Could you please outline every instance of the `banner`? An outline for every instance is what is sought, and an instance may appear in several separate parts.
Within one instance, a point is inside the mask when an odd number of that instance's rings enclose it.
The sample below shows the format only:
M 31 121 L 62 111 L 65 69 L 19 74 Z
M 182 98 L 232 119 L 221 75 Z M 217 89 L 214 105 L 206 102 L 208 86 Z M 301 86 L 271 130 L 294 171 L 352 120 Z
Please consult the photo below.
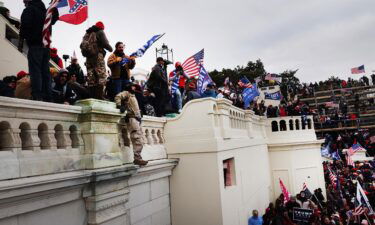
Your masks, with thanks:
M 265 99 L 272 100 L 280 100 L 282 99 L 282 95 L 280 91 L 273 93 L 265 93 Z
M 257 88 L 257 84 L 254 83 L 251 88 L 246 88 L 243 92 L 243 98 L 245 106 L 245 108 L 248 108 L 250 105 L 251 101 L 253 101 L 255 97 L 259 96 L 260 95 L 258 90 Z
M 208 84 L 213 83 L 212 79 L 211 78 L 203 66 L 202 64 L 200 67 L 200 69 L 199 78 L 197 82 L 197 91 L 201 96 L 205 90 Z
M 309 222 L 309 220 L 313 213 L 313 210 L 309 209 L 297 208 L 293 208 L 293 219 L 294 221 Z

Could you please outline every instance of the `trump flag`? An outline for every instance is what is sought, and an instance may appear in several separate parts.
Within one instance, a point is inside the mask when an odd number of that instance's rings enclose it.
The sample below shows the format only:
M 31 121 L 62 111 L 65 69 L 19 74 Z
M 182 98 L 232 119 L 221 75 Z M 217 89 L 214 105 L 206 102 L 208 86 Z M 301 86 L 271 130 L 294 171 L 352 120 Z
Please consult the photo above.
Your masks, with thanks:
M 59 20 L 71 24 L 77 25 L 82 23 L 87 20 L 88 16 L 88 0 L 60 0 L 60 1 L 56 7 L 59 13 Z

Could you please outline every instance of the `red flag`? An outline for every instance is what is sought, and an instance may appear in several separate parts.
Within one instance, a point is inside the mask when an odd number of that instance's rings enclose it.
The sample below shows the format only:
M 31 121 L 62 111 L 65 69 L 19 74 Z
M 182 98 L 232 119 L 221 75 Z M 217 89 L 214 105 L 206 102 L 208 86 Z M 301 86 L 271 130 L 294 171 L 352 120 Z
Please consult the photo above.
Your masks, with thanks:
M 284 196 L 284 203 L 288 202 L 290 199 L 290 195 L 282 180 L 279 178 L 280 187 L 282 192 Z

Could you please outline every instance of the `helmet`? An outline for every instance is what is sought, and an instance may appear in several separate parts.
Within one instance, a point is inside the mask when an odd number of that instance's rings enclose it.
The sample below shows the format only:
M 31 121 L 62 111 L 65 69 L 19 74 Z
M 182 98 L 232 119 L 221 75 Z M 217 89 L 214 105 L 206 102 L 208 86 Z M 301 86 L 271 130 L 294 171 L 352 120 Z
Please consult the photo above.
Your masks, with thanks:
M 176 67 L 182 66 L 181 62 L 176 62 L 175 64 L 175 68 L 178 68 Z

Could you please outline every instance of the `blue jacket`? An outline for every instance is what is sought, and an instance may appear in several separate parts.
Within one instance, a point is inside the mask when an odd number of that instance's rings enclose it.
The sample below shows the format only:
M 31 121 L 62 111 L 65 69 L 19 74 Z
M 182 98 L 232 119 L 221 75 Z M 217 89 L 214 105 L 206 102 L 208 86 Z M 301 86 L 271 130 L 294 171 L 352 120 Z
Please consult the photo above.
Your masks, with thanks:
M 216 96 L 217 96 L 215 91 L 213 90 L 206 90 L 202 93 L 201 97 L 203 98 L 212 97 L 212 98 L 216 98 Z
M 248 225 L 262 225 L 263 223 L 263 221 L 261 217 L 259 215 L 258 217 L 254 218 L 256 217 L 250 217 L 248 220 Z

